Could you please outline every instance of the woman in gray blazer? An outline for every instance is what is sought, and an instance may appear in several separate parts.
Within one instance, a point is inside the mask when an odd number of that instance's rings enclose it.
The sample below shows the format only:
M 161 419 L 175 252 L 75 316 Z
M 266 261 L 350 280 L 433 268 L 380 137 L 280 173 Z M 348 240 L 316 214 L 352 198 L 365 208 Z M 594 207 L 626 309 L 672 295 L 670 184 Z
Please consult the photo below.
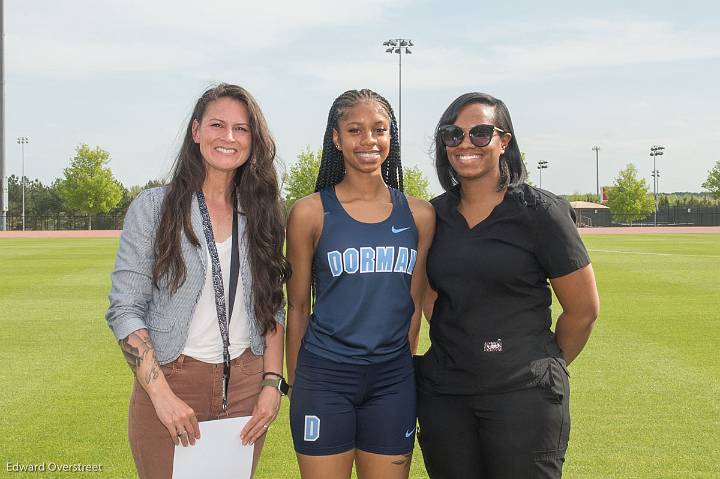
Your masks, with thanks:
M 198 422 L 228 417 L 253 416 L 240 433 L 243 443 L 255 444 L 254 469 L 267 429 L 278 413 L 281 395 L 288 392 L 282 373 L 284 324 L 283 285 L 290 271 L 283 254 L 284 224 L 275 169 L 275 147 L 262 112 L 252 96 L 240 86 L 222 84 L 206 91 L 196 103 L 168 186 L 141 192 L 127 211 L 114 271 L 107 320 L 135 376 L 129 411 L 129 441 L 140 478 L 171 478 L 175 445 L 192 446 L 201 437 Z

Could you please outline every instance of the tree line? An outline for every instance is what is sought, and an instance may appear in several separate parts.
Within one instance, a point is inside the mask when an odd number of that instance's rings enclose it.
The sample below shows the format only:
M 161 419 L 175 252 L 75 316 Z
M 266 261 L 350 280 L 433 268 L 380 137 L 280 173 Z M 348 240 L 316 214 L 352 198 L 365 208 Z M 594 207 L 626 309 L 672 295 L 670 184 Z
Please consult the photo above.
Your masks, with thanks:
M 654 196 L 647 181 L 639 177 L 637 168 L 631 163 L 618 173 L 613 184 L 607 193 L 607 204 L 613 215 L 613 221 L 630 222 L 641 220 L 649 216 L 656 208 Z M 720 205 L 720 161 L 718 161 L 708 173 L 708 178 L 702 185 L 709 193 L 658 194 L 657 201 L 657 207 L 674 206 L 715 206 Z M 565 196 L 570 201 L 584 201 L 597 202 L 597 196 L 590 194 Z
M 139 192 L 146 188 L 161 185 L 160 181 L 152 180 L 142 186 L 134 186 L 128 189 L 114 177 L 109 166 L 110 154 L 99 147 L 91 148 L 85 144 L 78 146 L 69 166 L 64 169 L 63 176 L 46 185 L 37 179 L 31 180 L 25 177 L 25 216 L 30 217 L 88 215 L 88 229 L 92 229 L 92 214 L 124 215 L 130 203 Z M 8 215 L 13 216 L 22 216 L 23 181 L 18 176 L 13 175 L 8 178 Z
M 126 187 L 114 177 L 109 166 L 110 153 L 99 147 L 91 148 L 83 143 L 77 149 L 62 177 L 47 185 L 37 179 L 31 180 L 25 177 L 25 217 L 32 217 L 86 215 L 88 219 L 88 228 L 92 229 L 92 215 L 104 214 L 123 217 L 132 200 L 144 189 L 165 185 L 163 180 L 151 180 L 144 184 Z M 298 155 L 298 160 L 283 177 L 284 200 L 288 209 L 298 199 L 313 192 L 321 158 L 321 150 L 314 152 L 308 147 Z M 425 199 L 430 199 L 429 183 L 418 167 L 406 167 L 403 175 L 406 193 Z M 8 215 L 19 217 L 22 213 L 22 180 L 13 174 L 8 179 Z
M 114 177 L 109 166 L 110 153 L 97 146 L 93 149 L 83 143 L 77 149 L 62 177 L 47 185 L 38 180 L 25 179 L 25 216 L 88 215 L 88 228 L 92 228 L 91 216 L 100 213 L 118 216 L 123 216 L 135 196 L 144 189 L 164 185 L 163 180 L 151 180 L 144 184 L 126 187 Z M 628 164 L 626 168 L 620 171 L 608 193 L 608 206 L 612 211 L 614 218 L 632 222 L 645 218 L 655 210 L 654 197 L 646 180 L 638 177 L 638 169 L 632 164 Z M 309 146 L 298 154 L 297 160 L 283 176 L 284 201 L 288 209 L 299 199 L 313 192 L 323 150 L 312 151 Z M 720 160 L 708 173 L 708 179 L 701 185 L 710 193 L 693 193 L 658 195 L 658 206 L 711 206 L 720 204 Z M 429 189 L 429 181 L 417 166 L 403 168 L 404 191 L 409 195 L 428 200 L 433 196 Z M 9 216 L 20 216 L 22 211 L 22 181 L 14 174 L 8 180 Z M 591 194 L 565 195 L 567 200 L 597 201 L 596 195 Z

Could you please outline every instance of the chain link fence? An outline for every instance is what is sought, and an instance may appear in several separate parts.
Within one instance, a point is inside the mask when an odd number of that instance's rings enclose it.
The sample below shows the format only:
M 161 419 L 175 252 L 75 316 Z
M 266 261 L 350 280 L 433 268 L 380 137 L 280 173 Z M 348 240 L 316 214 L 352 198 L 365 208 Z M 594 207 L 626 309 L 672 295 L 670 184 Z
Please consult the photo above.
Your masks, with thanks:
M 124 215 L 108 215 L 104 214 L 90 215 L 71 215 L 60 214 L 44 216 L 25 215 L 25 230 L 30 231 L 83 230 L 93 229 L 94 230 L 115 230 L 122 229 Z M 23 230 L 23 221 L 21 215 L 7 215 L 6 227 L 8 231 L 19 231 Z
M 91 224 L 92 230 L 117 230 L 122 229 L 124 215 L 108 215 L 104 214 L 90 215 L 71 215 L 60 214 L 44 216 L 26 215 L 25 220 L 25 230 L 32 231 L 77 230 L 87 230 Z M 657 226 L 720 226 L 720 207 L 669 206 L 659 208 L 657 214 Z M 576 209 L 578 227 L 588 227 L 631 226 L 635 227 L 654 226 L 655 222 L 653 213 L 642 219 L 630 221 L 629 215 L 613 214 L 609 209 Z M 18 231 L 23 229 L 21 215 L 7 215 L 7 230 Z
M 669 206 L 659 208 L 657 212 L 657 226 L 720 226 L 720 207 Z M 614 214 L 608 209 L 576 209 L 578 226 L 585 227 L 631 226 L 636 227 L 655 226 L 655 220 L 653 212 L 641 220 L 631 220 L 631 215 Z

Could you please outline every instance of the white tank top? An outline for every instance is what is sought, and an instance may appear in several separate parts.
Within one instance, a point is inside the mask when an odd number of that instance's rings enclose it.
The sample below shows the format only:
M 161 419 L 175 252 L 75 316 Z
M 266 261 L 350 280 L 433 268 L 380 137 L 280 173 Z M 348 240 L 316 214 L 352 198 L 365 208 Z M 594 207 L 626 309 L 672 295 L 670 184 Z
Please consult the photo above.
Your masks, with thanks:
M 223 362 L 223 351 L 221 334 L 219 329 L 211 269 L 211 261 L 209 251 L 205 249 L 207 269 L 203 288 L 193 314 L 183 354 L 203 362 L 216 364 Z M 229 351 L 231 359 L 238 357 L 250 346 L 250 332 L 244 298 L 243 283 L 239 277 L 232 316 L 229 326 Z M 223 242 L 216 244 L 221 269 L 226 300 L 229 300 L 229 289 L 230 263 L 232 248 L 232 236 Z

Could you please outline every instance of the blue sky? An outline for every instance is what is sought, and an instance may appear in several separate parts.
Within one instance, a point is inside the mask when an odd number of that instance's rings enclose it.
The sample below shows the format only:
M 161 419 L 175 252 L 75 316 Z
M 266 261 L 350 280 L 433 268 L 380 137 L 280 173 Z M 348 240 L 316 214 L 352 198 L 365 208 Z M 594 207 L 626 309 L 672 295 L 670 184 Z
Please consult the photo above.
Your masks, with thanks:
M 110 152 L 113 172 L 127 186 L 167 175 L 177 150 L 180 135 L 195 100 L 207 86 L 222 81 L 245 85 L 259 100 L 278 144 L 281 163 L 287 169 L 306 146 L 320 147 L 329 108 L 335 96 L 350 88 L 372 88 L 387 97 L 398 112 L 397 55 L 386 54 L 381 42 L 394 37 L 411 38 L 416 45 L 411 55 L 403 56 L 403 164 L 420 166 L 431 180 L 431 189 L 440 192 L 429 154 L 433 131 L 443 110 L 457 96 L 468 91 L 483 91 L 503 99 L 510 109 L 521 150 L 526 153 L 532 180 L 538 183 L 536 161 L 548 161 L 542 187 L 560 193 L 595 191 L 595 159 L 592 145 L 600 145 L 600 184 L 610 184 L 619 170 L 632 161 L 649 183 L 652 164 L 648 150 L 654 143 L 666 146 L 665 155 L 658 158 L 661 191 L 699 191 L 720 150 L 720 8 L 716 2 L 591 2 L 450 2 L 366 0 L 352 3 L 317 0 L 298 2 L 79 0 L 5 0 L 6 134 L 6 174 L 20 173 L 20 150 L 14 138 L 27 135 L 26 175 L 48 181 L 61 175 L 78 144 L 98 145 Z

